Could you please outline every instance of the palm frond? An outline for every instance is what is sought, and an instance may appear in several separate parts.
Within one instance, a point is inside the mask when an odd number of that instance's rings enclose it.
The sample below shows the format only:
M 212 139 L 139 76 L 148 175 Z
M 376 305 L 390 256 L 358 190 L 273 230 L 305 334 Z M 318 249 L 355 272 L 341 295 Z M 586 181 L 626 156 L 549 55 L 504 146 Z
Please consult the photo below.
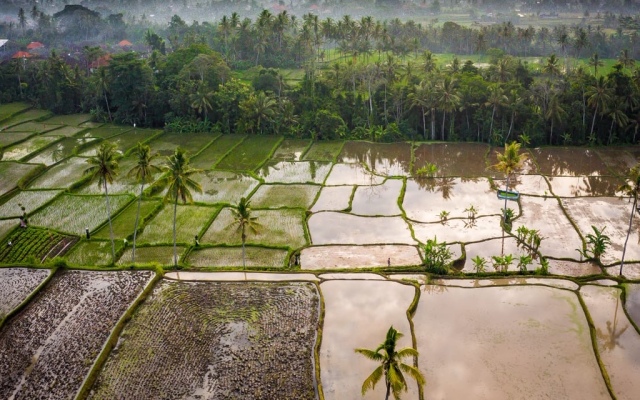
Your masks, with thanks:
M 407 373 L 411 376 L 417 381 L 419 385 L 423 385 L 426 384 L 426 380 L 423 375 L 419 369 L 410 365 L 402 363 L 401 364 L 400 362 L 399 367 L 403 372 Z
M 376 384 L 380 381 L 384 373 L 383 366 L 379 366 L 364 380 L 361 391 L 362 395 L 366 394 L 369 389 L 374 389 Z
M 357 348 L 356 350 L 355 348 L 355 352 L 361 354 L 367 358 L 371 360 L 379 362 L 384 360 L 385 357 L 381 354 L 372 350 L 368 349 L 361 348 Z

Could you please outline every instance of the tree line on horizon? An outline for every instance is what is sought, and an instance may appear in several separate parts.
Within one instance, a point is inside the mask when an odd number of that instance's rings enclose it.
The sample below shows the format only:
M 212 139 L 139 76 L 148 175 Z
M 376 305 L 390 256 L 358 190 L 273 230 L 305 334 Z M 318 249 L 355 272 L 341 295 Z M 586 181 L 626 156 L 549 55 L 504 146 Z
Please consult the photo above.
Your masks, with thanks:
M 108 65 L 89 69 L 89 64 L 105 54 L 99 46 L 84 46 L 85 63 L 74 63 L 54 51 L 46 60 L 19 59 L 0 65 L 0 102 L 23 100 L 58 113 L 91 112 L 97 120 L 180 131 L 213 131 L 225 133 L 277 134 L 318 139 L 365 139 L 375 141 L 426 140 L 476 141 L 500 144 L 516 139 L 528 144 L 596 144 L 635 143 L 640 120 L 640 72 L 635 66 L 633 51 L 619 47 L 630 42 L 635 35 L 598 33 L 609 46 L 618 50 L 616 65 L 603 75 L 602 55 L 591 53 L 588 68 L 574 66 L 568 56 L 587 55 L 589 40 L 577 47 L 580 29 L 554 28 L 538 69 L 511 54 L 515 41 L 525 30 L 504 24 L 477 30 L 446 22 L 442 27 L 423 27 L 411 22 L 342 19 L 335 22 L 309 14 L 297 23 L 285 12 L 275 15 L 265 10 L 254 23 L 235 14 L 224 18 L 217 24 L 187 24 L 175 15 L 163 33 L 146 30 L 143 38 L 150 51 L 146 54 L 127 52 L 113 55 Z M 476 50 L 486 55 L 487 64 L 480 67 L 460 56 L 445 64 L 421 43 L 422 34 L 432 28 L 444 42 L 473 44 L 473 38 L 456 35 L 456 31 L 484 35 L 487 49 L 476 43 Z M 304 71 L 301 82 L 292 83 L 277 67 L 298 66 Z M 401 50 L 393 45 L 405 36 L 417 39 L 417 48 Z M 388 27 L 389 44 L 376 33 L 379 26 Z M 538 47 L 545 42 L 535 38 Z

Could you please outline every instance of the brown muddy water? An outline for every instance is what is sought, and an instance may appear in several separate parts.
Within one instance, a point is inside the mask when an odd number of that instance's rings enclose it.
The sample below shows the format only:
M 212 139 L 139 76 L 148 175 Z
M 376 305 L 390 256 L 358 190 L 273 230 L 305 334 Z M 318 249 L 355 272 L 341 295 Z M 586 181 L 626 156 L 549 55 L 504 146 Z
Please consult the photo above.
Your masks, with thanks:
M 407 180 L 404 199 L 402 204 L 408 218 L 420 222 L 440 222 L 440 213 L 444 211 L 449 213 L 448 218 L 466 218 L 470 215 L 467 210 L 473 208 L 476 212 L 474 216 L 499 215 L 504 204 L 496 197 L 496 191 L 492 189 L 488 179 L 484 178 L 469 179 L 459 178 L 423 178 Z
M 317 245 L 324 244 L 385 244 L 389 243 L 398 244 L 415 244 L 407 223 L 400 217 L 366 217 L 334 212 L 322 212 L 311 215 L 308 222 L 312 243 Z
M 352 200 L 351 214 L 370 216 L 381 215 L 389 216 L 394 215 L 400 215 L 401 211 L 398 205 L 398 201 L 403 185 L 403 181 L 398 179 L 388 179 L 382 185 L 366 186 L 361 186 L 357 187 Z
M 458 143 L 454 144 L 444 143 L 429 143 L 427 144 L 422 144 L 415 149 L 415 162 L 413 172 L 414 174 L 428 163 L 437 165 L 438 170 L 435 176 L 442 177 L 475 177 L 500 175 L 494 171 L 490 170 L 487 156 L 489 152 L 489 148 L 486 144 L 466 143 Z
M 318 246 L 306 248 L 301 251 L 301 263 L 302 269 L 307 270 L 337 269 L 341 268 L 376 267 L 413 265 L 417 265 L 421 263 L 419 252 L 416 246 L 401 245 L 372 245 L 368 246 Z
M 599 156 L 594 149 L 575 148 L 549 147 L 531 149 L 530 152 L 538 167 L 538 172 L 544 175 L 561 176 L 590 176 L 611 175 L 612 171 L 608 169 L 606 165 Z
M 640 392 L 640 353 L 640 336 L 628 320 L 622 308 L 622 301 L 620 297 L 620 290 L 615 288 L 587 285 L 580 288 L 580 293 L 587 307 L 595 325 L 597 344 L 599 352 L 610 378 L 614 393 L 618 399 L 637 399 Z
M 425 399 L 538 399 L 543 398 L 610 399 L 593 351 L 587 321 L 575 293 L 559 289 L 529 286 L 509 286 L 473 289 L 450 287 L 422 291 L 416 314 L 413 319 L 418 347 L 421 356 L 419 367 L 429 379 L 425 389 Z
M 322 341 L 320 353 L 321 378 L 325 400 L 364 399 L 371 400 L 384 398 L 384 380 L 362 397 L 360 395 L 362 383 L 378 365 L 353 351 L 356 348 L 376 349 L 384 340 L 387 331 L 391 325 L 405 335 L 398 343 L 400 348 L 411 347 L 411 332 L 406 313 L 414 297 L 415 289 L 411 286 L 385 281 L 347 281 L 338 280 L 321 283 L 320 288 L 324 296 L 325 312 Z M 407 399 L 418 399 L 416 382 L 408 380 L 409 392 L 402 396 Z
M 368 186 L 381 184 L 385 178 L 381 176 L 373 174 L 373 173 L 365 168 L 362 164 L 356 163 L 352 164 L 338 163 L 333 165 L 330 173 L 325 182 L 325 185 L 329 186 L 346 185 L 351 185 Z
M 602 262 L 606 265 L 620 260 L 627 233 L 632 204 L 626 199 L 611 197 L 602 197 L 600 198 L 586 198 L 562 199 L 563 206 L 576 224 L 582 235 L 593 234 L 592 225 L 599 229 L 605 228 L 604 233 L 610 237 L 612 243 L 601 258 Z M 640 261 L 640 224 L 640 220 L 637 214 L 634 219 L 625 256 L 625 261 Z
M 346 142 L 338 158 L 338 162 L 349 163 L 360 163 L 366 165 L 370 171 L 378 175 L 389 176 L 406 176 L 410 175 L 411 154 L 411 145 L 408 143 L 393 143 L 385 144 L 381 143 L 359 142 Z
M 522 214 L 518 219 L 514 220 L 512 231 L 514 235 L 520 226 L 524 226 L 529 229 L 533 229 L 538 230 L 542 239 L 540 247 L 541 253 L 545 256 L 560 258 L 567 258 L 580 260 L 580 255 L 577 249 L 582 249 L 582 241 L 576 230 L 564 213 L 557 199 L 552 197 L 543 197 L 521 196 L 520 202 L 522 209 Z

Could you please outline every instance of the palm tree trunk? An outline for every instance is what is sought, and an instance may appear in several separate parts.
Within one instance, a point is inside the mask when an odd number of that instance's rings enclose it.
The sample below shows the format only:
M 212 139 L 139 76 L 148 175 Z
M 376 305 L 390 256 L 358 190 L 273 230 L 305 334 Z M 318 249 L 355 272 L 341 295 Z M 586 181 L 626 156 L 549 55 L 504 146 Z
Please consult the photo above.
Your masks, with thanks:
M 435 134 L 435 108 L 432 107 L 431 110 L 431 132 L 432 140 L 434 140 L 436 139 Z
M 553 131 L 554 125 L 553 116 L 552 118 L 550 130 L 550 132 L 549 145 L 553 144 L 552 143 Z
M 173 226 L 173 244 L 174 262 L 174 266 L 177 266 L 177 249 L 176 240 L 177 242 L 176 235 L 176 230 L 177 210 L 178 198 L 177 193 L 176 193 L 174 205 Z
M 110 122 L 113 122 L 112 117 L 110 110 L 110 108 L 108 100 L 106 93 L 106 91 L 104 91 L 104 96 L 108 112 Z
M 506 224 L 507 208 L 507 196 L 505 196 L 505 201 L 503 215 L 503 224 Z M 507 174 L 505 186 L 505 191 L 508 191 L 509 189 L 509 174 Z
M 492 133 L 493 129 L 493 125 L 495 113 L 496 111 L 496 106 L 494 105 L 492 112 L 492 114 L 490 128 L 489 137 L 491 142 Z
M 598 107 L 596 104 L 596 107 L 594 111 L 594 115 L 593 117 L 591 129 L 590 134 L 591 137 L 593 135 L 594 125 L 595 127 L 595 122 L 597 114 Z
M 444 142 L 445 138 L 445 127 L 446 115 L 446 111 L 443 111 L 443 118 L 441 132 L 442 139 Z
M 135 263 L 135 259 L 136 241 L 140 213 L 141 203 L 143 191 L 144 183 L 142 183 L 140 189 L 140 194 L 137 207 L 137 210 L 135 223 L 133 240 L 132 255 L 132 263 Z
M 246 237 L 244 228 L 244 224 L 242 230 L 242 254 L 243 266 L 243 270 L 246 270 L 245 255 L 245 247 Z
M 427 138 L 426 127 L 426 123 L 424 107 L 421 108 L 422 113 L 423 131 L 423 136 L 426 141 Z
M 115 259 L 115 250 L 114 237 L 110 212 L 110 204 L 109 200 L 106 180 L 105 180 L 103 185 L 104 187 L 105 195 L 107 210 L 110 233 L 110 237 L 112 250 L 112 261 L 115 265 L 116 260 Z
M 608 139 L 607 144 L 611 144 L 612 138 L 612 134 L 614 126 L 615 121 L 616 120 L 612 118 L 612 122 L 610 128 L 609 138 Z
M 387 383 L 386 381 L 386 393 L 385 400 L 388 400 L 390 395 L 390 387 L 391 385 L 389 380 Z
M 623 251 L 622 255 L 620 268 L 619 275 L 621 276 L 623 271 L 624 261 L 626 250 L 628 240 L 630 235 L 630 230 L 631 232 L 633 218 L 636 211 L 637 201 L 637 196 L 634 196 L 634 200 L 632 209 L 630 217 L 628 231 L 625 242 L 623 247 Z

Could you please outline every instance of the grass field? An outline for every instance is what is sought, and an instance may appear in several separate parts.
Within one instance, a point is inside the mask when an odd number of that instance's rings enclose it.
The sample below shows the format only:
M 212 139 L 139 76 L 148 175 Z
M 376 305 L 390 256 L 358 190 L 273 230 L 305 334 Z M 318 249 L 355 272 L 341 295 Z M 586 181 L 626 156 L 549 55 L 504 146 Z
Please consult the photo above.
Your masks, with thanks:
M 90 114 L 72 114 L 68 115 L 57 115 L 47 119 L 45 122 L 49 124 L 53 124 L 73 126 L 78 126 L 85 122 L 90 121 L 92 117 Z
M 32 109 L 21 113 L 1 122 L 0 123 L 0 130 L 4 130 L 12 126 L 20 124 L 24 122 L 41 119 L 53 114 L 49 111 L 43 110 Z
M 61 188 L 65 189 L 70 187 L 71 185 L 84 178 L 83 172 L 89 167 L 85 158 L 77 157 L 72 157 L 51 167 L 45 172 L 34 180 L 29 186 L 30 189 L 46 189 Z
M 157 263 L 164 266 L 170 266 L 174 264 L 173 253 L 173 246 L 154 246 L 150 247 L 136 247 L 135 258 L 135 264 L 146 264 Z M 132 249 L 130 244 L 117 262 L 118 265 L 129 265 L 132 261 Z M 178 263 L 180 263 L 183 257 L 185 247 L 181 246 L 177 246 Z
M 242 247 L 215 247 L 213 248 L 198 249 L 191 252 L 188 257 L 187 263 L 197 268 L 208 267 L 223 267 L 227 266 L 242 267 Z M 246 257 L 245 262 L 248 267 L 268 266 L 269 267 L 283 267 L 285 264 L 285 259 L 287 255 L 286 250 L 247 246 L 245 249 Z

